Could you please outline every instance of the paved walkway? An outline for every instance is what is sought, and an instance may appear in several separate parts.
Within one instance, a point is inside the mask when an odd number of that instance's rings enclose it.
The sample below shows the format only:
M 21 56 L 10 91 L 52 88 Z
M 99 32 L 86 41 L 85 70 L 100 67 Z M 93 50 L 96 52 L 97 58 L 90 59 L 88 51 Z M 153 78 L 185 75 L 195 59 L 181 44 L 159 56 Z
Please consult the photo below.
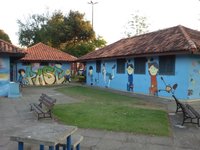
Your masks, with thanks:
M 174 101 L 170 100 L 161 99 L 153 97 L 149 97 L 138 95 L 134 95 L 152 103 L 156 103 L 161 106 L 165 106 L 169 113 L 169 117 L 171 124 L 172 133 L 170 137 L 163 137 L 142 135 L 132 134 L 134 133 L 114 132 L 101 130 L 83 129 L 78 130 L 79 133 L 84 136 L 84 140 L 81 144 L 81 150 L 200 150 L 200 129 L 195 125 L 188 124 L 183 128 L 178 127 L 177 124 L 180 124 L 181 120 L 181 115 L 174 115 L 175 105 Z M 29 103 L 32 102 L 38 102 L 38 99 L 41 93 L 45 93 L 57 99 L 57 103 L 71 103 L 78 102 L 79 100 L 71 98 L 65 95 L 58 93 L 54 91 L 55 87 L 48 88 L 40 87 L 30 87 L 23 89 L 23 96 L 17 99 L 5 98 L 0 97 L 0 150 L 17 150 L 17 142 L 9 141 L 9 137 L 15 131 L 39 122 L 56 122 L 55 120 L 43 119 L 38 121 L 36 117 L 30 110 Z M 34 145 L 31 145 L 25 144 L 25 150 L 35 150 L 39 148 Z M 196 108 L 196 109 L 200 110 L 200 102 L 194 102 L 193 104 Z

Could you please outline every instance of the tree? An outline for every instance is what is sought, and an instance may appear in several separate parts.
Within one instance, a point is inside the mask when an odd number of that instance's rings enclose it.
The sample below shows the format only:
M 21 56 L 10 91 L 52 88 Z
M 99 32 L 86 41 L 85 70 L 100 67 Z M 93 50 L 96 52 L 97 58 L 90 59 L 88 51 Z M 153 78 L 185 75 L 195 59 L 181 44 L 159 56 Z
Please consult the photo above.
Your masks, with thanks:
M 8 35 L 9 34 L 7 34 L 2 30 L 0 28 L 0 39 L 1 39 L 10 43 L 11 43 L 11 41 Z
M 17 20 L 17 22 L 19 26 L 19 33 L 18 31 L 19 38 L 19 42 L 22 46 L 26 46 L 28 47 L 33 45 L 37 43 L 42 41 L 42 39 L 45 39 L 45 34 L 46 34 L 45 30 L 45 26 L 47 22 L 48 18 L 48 17 L 43 14 L 42 15 L 34 14 L 33 15 L 29 15 L 24 24 L 21 20 Z
M 74 45 L 73 43 L 71 44 L 67 43 L 67 45 L 63 45 L 66 52 L 74 56 L 79 57 L 88 53 L 96 49 L 97 48 L 101 48 L 105 46 L 106 45 L 106 41 L 101 37 L 99 35 L 96 39 L 89 41 L 87 41 L 83 42 L 85 41 L 79 42 L 80 43 Z
M 137 35 L 143 34 L 148 32 L 148 28 L 149 26 L 147 22 L 147 18 L 138 14 L 140 13 L 137 11 L 134 13 L 136 14 L 132 14 L 132 17 L 130 21 L 129 20 L 128 25 L 129 26 L 125 27 L 126 29 L 125 34 L 128 38 L 129 37 Z
M 23 23 L 22 21 L 18 20 L 19 28 L 19 43 L 24 46 L 30 46 L 39 42 L 42 42 L 50 46 L 57 48 L 74 55 L 75 56 L 81 56 L 91 51 L 106 45 L 106 41 L 101 38 L 97 37 L 96 36 L 92 26 L 89 21 L 84 20 L 84 14 L 82 14 L 77 11 L 70 11 L 68 15 L 66 16 L 65 17 L 61 11 L 56 11 L 54 12 L 53 12 L 52 16 L 38 15 L 32 15 Z

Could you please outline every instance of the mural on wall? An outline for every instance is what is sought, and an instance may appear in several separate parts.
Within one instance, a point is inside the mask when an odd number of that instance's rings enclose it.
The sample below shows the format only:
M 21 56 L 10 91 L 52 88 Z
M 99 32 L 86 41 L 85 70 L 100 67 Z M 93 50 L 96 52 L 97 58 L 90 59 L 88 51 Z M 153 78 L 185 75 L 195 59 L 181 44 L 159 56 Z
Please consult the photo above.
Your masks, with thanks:
M 6 96 L 8 95 L 9 83 L 9 76 L 10 78 L 9 73 L 10 75 L 9 70 L 9 59 L 7 58 L 0 58 L 0 96 Z
M 132 91 L 133 92 L 134 85 L 133 82 L 133 77 L 134 69 L 133 64 L 130 63 L 130 60 L 127 64 L 127 68 L 126 71 L 127 69 L 128 78 L 127 87 L 127 91 Z
M 93 85 L 93 67 L 91 66 L 90 65 L 88 74 L 90 78 L 90 85 Z
M 68 83 L 71 82 L 71 72 L 68 68 L 66 71 L 65 79 L 67 83 L 68 81 Z
M 9 61 L 6 59 L 0 58 L 0 80 L 5 80 L 3 81 L 8 80 L 9 80 L 9 66 L 8 65 L 9 63 L 5 61 Z
M 40 66 L 40 64 L 38 63 L 32 63 L 31 65 L 26 67 L 26 71 L 25 73 L 26 77 L 25 77 L 27 84 L 32 85 L 44 85 L 49 84 L 47 85 L 58 84 L 63 84 L 66 79 L 66 75 L 68 79 L 67 79 L 68 81 L 72 79 L 69 79 L 71 76 L 69 72 L 71 71 L 66 71 L 62 69 L 62 65 L 60 64 L 54 64 L 52 63 L 48 66 Z M 20 79 L 20 74 L 19 77 Z M 21 68 L 20 70 L 22 70 Z M 65 74 L 66 73 L 68 74 Z
M 158 95 L 157 79 L 158 68 L 158 64 L 156 62 L 152 62 L 148 61 L 148 68 L 149 74 L 151 77 L 151 83 L 149 89 L 149 93 L 153 95 Z
M 190 69 L 191 69 L 189 79 L 189 83 L 188 94 L 186 95 L 191 96 L 200 96 L 200 87 L 199 89 L 200 81 L 200 60 L 197 59 L 192 61 Z
M 26 77 L 25 70 L 23 69 L 19 69 L 18 71 L 19 75 L 18 82 L 23 85 L 28 85 L 29 83 Z
M 112 72 L 110 73 L 111 72 L 107 72 L 106 68 L 105 63 L 103 63 L 102 70 L 103 78 L 105 86 L 105 87 L 109 88 L 107 87 L 110 87 L 110 84 L 113 79 L 114 79 L 115 75 L 115 70 L 116 66 L 115 63 L 112 67 Z

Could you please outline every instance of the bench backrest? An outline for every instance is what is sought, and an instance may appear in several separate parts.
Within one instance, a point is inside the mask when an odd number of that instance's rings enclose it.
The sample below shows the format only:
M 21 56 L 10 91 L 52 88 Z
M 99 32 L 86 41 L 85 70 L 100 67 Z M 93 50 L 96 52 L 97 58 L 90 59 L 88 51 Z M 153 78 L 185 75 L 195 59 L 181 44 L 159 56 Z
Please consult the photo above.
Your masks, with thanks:
M 51 110 L 56 102 L 56 99 L 52 98 L 47 95 L 43 93 L 42 94 L 39 99 L 40 103 L 40 105 L 42 105 L 46 107 L 46 108 L 50 110 L 50 108 Z
M 50 103 L 56 103 L 56 99 L 49 96 L 43 93 L 42 93 L 41 97 L 43 97 L 41 98 L 49 102 Z
M 177 105 L 181 105 L 182 104 L 173 94 L 172 96 L 174 99 Z
M 191 112 L 192 111 L 187 108 L 189 107 L 186 107 L 186 105 L 182 103 L 180 103 L 180 105 L 184 115 L 189 117 L 192 118 L 196 118 L 196 116 Z

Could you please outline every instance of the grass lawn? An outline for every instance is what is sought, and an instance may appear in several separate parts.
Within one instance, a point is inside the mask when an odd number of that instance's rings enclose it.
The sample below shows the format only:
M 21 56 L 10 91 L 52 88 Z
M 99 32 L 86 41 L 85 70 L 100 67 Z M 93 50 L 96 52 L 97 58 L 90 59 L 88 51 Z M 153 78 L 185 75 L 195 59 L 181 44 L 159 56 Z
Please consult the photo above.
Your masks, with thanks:
M 167 112 L 159 108 L 156 108 L 156 104 L 154 107 L 137 98 L 135 98 L 98 89 L 86 87 L 78 86 L 72 86 L 70 87 L 66 87 L 57 89 L 57 91 L 61 92 L 71 97 L 80 99 L 80 103 L 66 104 L 59 104 L 55 106 L 54 111 L 54 115 L 62 122 L 71 125 L 75 125 L 82 128 L 92 128 L 109 130 L 116 131 L 132 132 L 136 133 L 156 135 L 165 136 L 169 136 L 170 134 L 169 122 Z

